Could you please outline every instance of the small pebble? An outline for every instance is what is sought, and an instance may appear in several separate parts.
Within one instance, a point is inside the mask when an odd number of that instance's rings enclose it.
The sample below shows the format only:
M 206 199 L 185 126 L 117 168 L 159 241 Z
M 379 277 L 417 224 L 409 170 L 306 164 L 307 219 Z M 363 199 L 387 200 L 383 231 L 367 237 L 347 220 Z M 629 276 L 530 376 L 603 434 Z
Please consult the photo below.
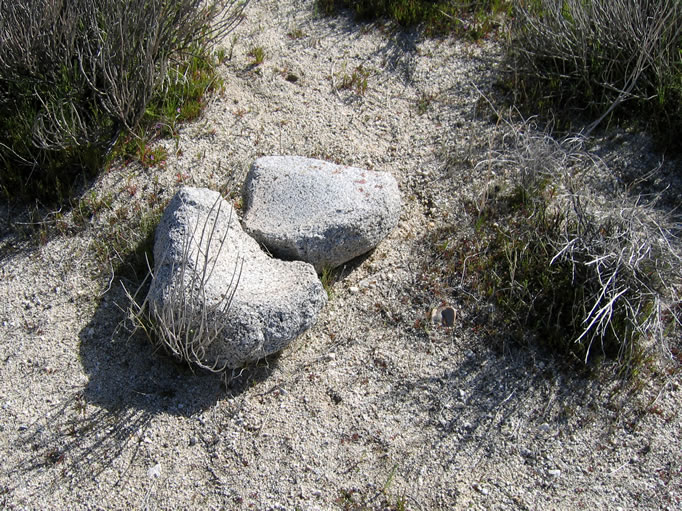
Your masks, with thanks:
M 359 287 L 355 286 L 351 286 L 349 289 L 350 293 L 355 294 L 357 294 L 359 291 L 360 290 Z
M 554 477 L 559 477 L 561 474 L 561 470 L 557 469 L 551 469 L 547 471 L 548 475 Z
M 548 432 L 552 429 L 551 428 L 548 423 L 542 423 L 544 424 L 540 425 L 538 429 L 543 432 Z
M 489 494 L 489 490 L 486 488 L 482 486 L 477 483 L 476 482 L 473 486 L 474 489 L 483 495 L 487 495 Z
M 433 324 L 448 327 L 453 327 L 455 322 L 456 316 L 456 312 L 454 308 L 450 306 L 442 306 L 432 310 L 431 316 L 431 320 Z
M 150 468 L 147 473 L 149 478 L 156 478 L 160 477 L 161 473 L 161 466 L 158 462 L 157 464 Z

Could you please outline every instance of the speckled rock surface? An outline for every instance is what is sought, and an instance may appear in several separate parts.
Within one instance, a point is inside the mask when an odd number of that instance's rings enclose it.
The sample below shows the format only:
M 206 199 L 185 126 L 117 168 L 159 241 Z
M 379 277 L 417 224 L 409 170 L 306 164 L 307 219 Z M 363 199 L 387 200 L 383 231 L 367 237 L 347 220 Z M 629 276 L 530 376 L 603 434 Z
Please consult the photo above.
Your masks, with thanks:
M 206 189 L 183 187 L 170 202 L 157 229 L 154 249 L 155 271 L 148 297 L 151 309 L 160 317 L 173 318 L 175 322 L 195 331 L 201 327 L 205 334 L 202 339 L 197 339 L 199 363 L 212 367 L 239 367 L 279 351 L 315 323 L 318 314 L 325 304 L 327 296 L 311 265 L 301 262 L 286 262 L 268 257 L 254 240 L 242 231 L 232 207 L 216 192 Z M 181 330 L 179 336 L 192 339 Z M 183 315 L 193 316 L 183 320 Z
M 275 254 L 290 259 L 302 260 L 313 264 L 319 273 L 326 267 L 336 267 L 371 250 L 394 229 L 399 220 L 401 201 L 397 183 L 391 174 L 335 164 L 319 160 L 295 156 L 270 156 L 257 159 L 247 176 L 244 188 L 245 212 L 243 223 L 245 230 Z

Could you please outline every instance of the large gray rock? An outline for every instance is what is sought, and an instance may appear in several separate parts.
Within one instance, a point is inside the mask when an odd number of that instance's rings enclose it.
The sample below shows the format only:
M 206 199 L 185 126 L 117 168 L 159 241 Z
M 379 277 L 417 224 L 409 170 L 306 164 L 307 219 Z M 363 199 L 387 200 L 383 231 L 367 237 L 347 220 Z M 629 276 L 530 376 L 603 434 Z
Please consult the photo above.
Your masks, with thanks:
M 314 265 L 319 274 L 325 266 L 336 267 L 372 249 L 392 231 L 399 221 L 401 199 L 396 181 L 390 174 L 337 165 L 319 160 L 293 156 L 271 156 L 257 159 L 247 175 L 244 190 L 245 213 L 243 220 L 244 229 L 277 256 L 305 261 Z
M 318 314 L 325 304 L 327 296 L 312 266 L 303 262 L 286 262 L 269 257 L 251 237 L 244 233 L 232 208 L 216 191 L 185 187 L 178 192 L 166 209 L 157 230 L 154 248 L 155 270 L 148 296 L 150 311 L 162 339 L 170 350 L 182 358 L 205 367 L 216 368 L 236 368 L 281 350 L 292 340 L 315 323 Z

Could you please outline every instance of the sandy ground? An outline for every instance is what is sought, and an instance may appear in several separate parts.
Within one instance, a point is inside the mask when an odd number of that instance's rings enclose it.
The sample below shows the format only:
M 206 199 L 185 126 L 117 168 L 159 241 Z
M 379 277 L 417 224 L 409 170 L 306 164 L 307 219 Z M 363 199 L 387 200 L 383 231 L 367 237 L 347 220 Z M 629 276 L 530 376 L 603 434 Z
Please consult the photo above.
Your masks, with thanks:
M 171 153 L 165 165 L 146 169 L 134 163 L 115 165 L 87 189 L 84 196 L 108 199 L 85 227 L 50 237 L 42 244 L 23 242 L 17 231 L 23 213 L 4 209 L 0 261 L 0 507 L 11 509 L 606 509 L 678 509 L 682 507 L 681 402 L 679 366 L 656 371 L 637 390 L 620 388 L 608 378 L 585 378 L 563 369 L 547 354 L 490 339 L 488 306 L 459 287 L 460 275 L 448 276 L 432 246 L 435 233 L 452 232 L 469 221 L 462 202 L 482 187 L 475 163 L 485 158 L 495 126 L 480 107 L 495 78 L 500 51 L 494 42 L 419 41 L 414 35 L 395 35 L 345 19 L 319 18 L 310 0 L 252 0 L 243 23 L 224 43 L 232 57 L 221 68 L 226 84 L 199 121 L 182 128 L 179 140 L 160 141 Z M 316 325 L 279 355 L 228 379 L 211 373 L 195 372 L 154 350 L 141 333 L 131 336 L 125 325 L 127 302 L 120 282 L 103 271 L 97 252 L 115 226 L 124 226 L 153 200 L 168 200 L 182 184 L 215 188 L 238 202 L 240 183 L 255 157 L 271 154 L 296 154 L 389 172 L 398 180 L 404 201 L 400 225 L 375 251 L 342 269 L 331 289 L 332 297 Z M 429 326 L 429 311 L 446 302 L 458 311 L 454 328 Z M 341 89 L 345 75 L 367 70 L 366 87 Z M 264 50 L 264 63 L 255 66 L 248 52 L 258 46 Z

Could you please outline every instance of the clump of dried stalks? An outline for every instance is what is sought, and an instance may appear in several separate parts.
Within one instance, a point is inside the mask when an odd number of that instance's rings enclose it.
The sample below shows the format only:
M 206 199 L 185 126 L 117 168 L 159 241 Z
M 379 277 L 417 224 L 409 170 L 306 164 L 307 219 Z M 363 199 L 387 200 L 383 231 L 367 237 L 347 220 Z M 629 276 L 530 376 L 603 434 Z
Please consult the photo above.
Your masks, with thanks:
M 246 0 L 29 0 L 0 2 L 0 142 L 0 183 L 11 189 L 24 185 L 33 177 L 49 171 L 66 172 L 75 164 L 95 170 L 122 130 L 132 130 L 141 118 L 150 99 L 165 76 L 168 63 L 189 53 L 202 52 L 219 40 L 239 22 Z
M 533 80 L 539 81 L 537 95 L 554 99 L 567 104 L 602 113 L 587 129 L 589 133 L 598 125 L 618 106 L 629 100 L 646 101 L 654 99 L 665 103 L 672 88 L 679 87 L 680 65 L 679 45 L 682 37 L 682 3 L 677 0 L 522 0 L 515 2 L 510 47 L 517 73 L 522 76 L 527 91 Z M 679 103 L 674 107 L 682 114 Z
M 152 268 L 134 295 L 124 288 L 130 306 L 129 315 L 134 330 L 142 331 L 154 345 L 165 350 L 178 359 L 198 367 L 214 372 L 223 372 L 227 366 L 227 361 L 211 360 L 208 355 L 212 346 L 222 335 L 227 323 L 224 319 L 229 310 L 240 280 L 243 263 L 237 258 L 230 282 L 217 300 L 207 299 L 207 292 L 217 261 L 221 257 L 232 220 L 232 209 L 228 218 L 228 224 L 221 236 L 217 234 L 217 227 L 223 201 L 219 198 L 203 220 L 200 213 L 189 230 L 182 237 L 182 255 L 166 270 L 171 276 L 172 281 L 163 292 L 163 297 L 156 296 L 152 301 L 148 293 L 142 301 L 137 298 L 146 288 L 147 281 L 155 278 Z M 157 269 L 165 265 L 166 254 L 155 265 Z
M 527 122 L 521 128 L 508 124 L 498 146 L 480 165 L 506 175 L 508 191 L 493 197 L 485 195 L 479 206 L 484 268 L 489 275 L 485 282 L 498 303 L 521 328 L 533 328 L 553 344 L 566 348 L 585 362 L 595 354 L 613 356 L 627 367 L 640 358 L 646 350 L 654 346 L 669 354 L 668 343 L 679 330 L 682 284 L 682 250 L 679 239 L 680 225 L 671 212 L 665 213 L 656 207 L 656 197 L 631 197 L 613 178 L 603 162 L 584 149 L 584 139 L 576 137 L 558 141 L 548 134 L 539 133 Z

